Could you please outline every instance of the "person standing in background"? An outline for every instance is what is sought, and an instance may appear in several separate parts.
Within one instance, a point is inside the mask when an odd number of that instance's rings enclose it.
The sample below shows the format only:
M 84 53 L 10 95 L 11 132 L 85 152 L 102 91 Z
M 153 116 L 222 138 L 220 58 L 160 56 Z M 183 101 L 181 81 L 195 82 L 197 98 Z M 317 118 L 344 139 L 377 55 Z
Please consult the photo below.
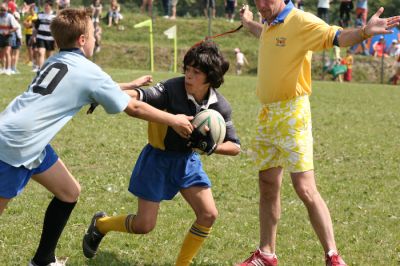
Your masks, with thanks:
M 6 3 L 1 3 L 0 6 L 0 59 L 3 64 L 3 69 L 0 70 L 0 74 L 12 75 L 11 64 L 11 47 L 12 33 L 18 30 L 18 24 L 16 20 L 13 15 L 8 12 L 8 8 Z
M 248 65 L 248 62 L 245 56 L 240 50 L 239 48 L 235 48 L 234 50 L 236 57 L 236 73 L 237 75 L 241 75 L 242 73 L 242 69 L 244 65 L 244 64 Z
M 317 11 L 317 16 L 323 20 L 327 23 L 329 24 L 329 12 L 330 4 L 331 0 L 318 0 Z
M 225 12 L 227 21 L 232 22 L 230 23 L 234 22 L 234 19 L 235 9 L 237 5 L 237 0 L 224 0 Z
M 170 18 L 171 20 L 175 20 L 176 19 L 176 15 L 177 7 L 178 0 L 170 0 L 169 2 L 170 4 L 171 14 Z
M 345 74 L 344 75 L 344 81 L 351 82 L 352 78 L 352 68 L 354 63 L 354 59 L 352 54 L 351 49 L 347 49 L 346 56 L 343 60 L 343 64 L 347 66 L 347 70 Z
M 152 16 L 153 0 L 142 0 L 141 11 L 142 14 L 144 14 L 146 10 L 147 7 L 148 15 L 149 17 L 153 17 Z
M 397 59 L 394 64 L 394 69 L 395 73 L 394 74 L 391 78 L 390 80 L 391 84 L 395 85 L 399 82 L 400 78 L 400 53 L 397 57 Z
M 14 18 L 16 19 L 17 23 L 17 29 L 16 31 L 12 33 L 11 48 L 11 74 L 17 74 L 21 73 L 17 70 L 18 60 L 19 62 L 20 49 L 22 41 L 22 33 L 21 24 L 19 23 L 20 19 L 20 15 L 18 12 L 14 12 Z
M 36 5 L 33 4 L 29 5 L 28 13 L 23 22 L 25 35 L 25 43 L 27 50 L 28 58 L 28 62 L 27 60 L 28 65 L 33 66 L 36 64 L 36 60 L 35 56 L 34 45 L 33 41 L 31 39 L 33 32 L 33 26 L 34 28 L 33 21 L 37 21 L 37 15 L 35 11 L 35 6 Z
M 215 0 L 202 0 L 204 3 L 204 14 L 207 19 L 209 16 L 209 14 L 213 20 L 216 16 L 216 4 Z M 210 14 L 209 13 L 210 11 Z
M 37 19 L 34 23 L 35 26 L 33 31 L 32 40 L 37 48 L 37 67 L 34 71 L 38 71 L 43 65 L 46 58 L 50 57 L 55 49 L 55 44 L 54 39 L 51 33 L 50 28 L 51 21 L 53 20 L 56 15 L 53 9 L 53 0 L 46 0 L 44 7 L 44 12 L 39 12 L 37 18 Z
M 366 25 L 368 13 L 368 0 L 357 0 L 356 9 L 356 16 L 361 18 L 363 25 Z
M 70 0 L 56 0 L 56 11 L 58 12 L 63 9 L 70 7 Z
M 345 28 L 349 26 L 349 22 L 351 18 L 351 11 L 353 10 L 354 6 L 352 0 L 341 0 L 340 3 L 339 14 L 340 18 L 339 23 L 340 26 Z

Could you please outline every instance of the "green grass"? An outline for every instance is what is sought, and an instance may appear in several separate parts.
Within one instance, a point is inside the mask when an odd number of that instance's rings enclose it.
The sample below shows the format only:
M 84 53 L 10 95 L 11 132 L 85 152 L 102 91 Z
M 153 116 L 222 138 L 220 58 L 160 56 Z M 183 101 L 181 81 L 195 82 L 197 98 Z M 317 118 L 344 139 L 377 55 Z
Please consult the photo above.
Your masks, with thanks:
M 400 125 L 399 121 L 400 105 L 400 90 L 396 87 L 362 84 L 342 84 L 327 82 L 314 82 L 311 100 L 313 116 L 316 177 L 319 189 L 331 210 L 338 247 L 349 265 L 400 265 L 400 200 L 399 161 Z M 69 265 L 173 265 L 183 238 L 194 219 L 194 215 L 180 195 L 173 200 L 162 203 L 157 226 L 154 231 L 145 236 L 111 233 L 103 240 L 98 256 L 90 261 L 85 259 L 81 251 L 81 239 L 94 211 L 103 210 L 110 214 L 135 213 L 137 200 L 127 191 L 131 170 L 140 151 L 146 142 L 146 122 L 131 118 L 124 114 L 109 116 L 100 107 L 93 115 L 87 116 L 84 109 L 62 130 L 51 143 L 82 186 L 82 194 L 59 243 L 57 255 L 69 257 Z M 242 142 L 243 153 L 236 157 L 213 156 L 203 158 L 204 166 L 213 183 L 213 192 L 220 212 L 212 233 L 195 260 L 195 265 L 231 265 L 244 259 L 258 245 L 258 207 L 257 174 L 246 152 L 254 135 L 254 127 L 258 106 L 254 91 L 256 77 L 228 75 L 221 91 L 231 103 L 234 111 L 233 118 Z M 44 211 L 52 195 L 34 182 L 30 182 L 23 193 L 9 204 L 9 208 L 0 217 L 0 265 L 25 265 L 32 256 L 38 244 Z M 305 208 L 294 192 L 286 174 L 282 190 L 282 218 L 279 225 L 277 252 L 282 265 L 323 265 L 323 253 L 309 222 Z M 12 77 L 0 76 L 0 107 L 1 111 L 17 95 L 24 91 L 32 77 L 31 72 Z M 107 69 L 117 81 L 126 81 L 145 73 L 144 72 L 115 69 Z M 155 81 L 171 77 L 170 73 L 158 72 L 154 74 Z

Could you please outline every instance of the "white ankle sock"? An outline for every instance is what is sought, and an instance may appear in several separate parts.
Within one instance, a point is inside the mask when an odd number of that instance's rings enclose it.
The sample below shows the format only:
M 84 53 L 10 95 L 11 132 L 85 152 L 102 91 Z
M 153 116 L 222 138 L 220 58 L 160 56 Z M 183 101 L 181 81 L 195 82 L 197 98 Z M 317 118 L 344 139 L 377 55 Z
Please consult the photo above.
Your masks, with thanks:
M 329 257 L 330 257 L 335 254 L 338 254 L 336 250 L 329 250 L 327 254 Z
M 268 256 L 273 257 L 277 255 L 274 253 L 269 253 L 265 252 L 260 249 L 259 250 L 261 253 L 262 254 L 266 256 Z

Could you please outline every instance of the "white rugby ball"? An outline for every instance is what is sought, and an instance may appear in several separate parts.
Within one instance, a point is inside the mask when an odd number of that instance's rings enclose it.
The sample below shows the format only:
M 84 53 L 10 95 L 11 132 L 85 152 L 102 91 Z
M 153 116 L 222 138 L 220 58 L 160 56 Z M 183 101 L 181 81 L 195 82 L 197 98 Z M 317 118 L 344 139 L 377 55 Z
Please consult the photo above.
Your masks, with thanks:
M 220 144 L 224 141 L 226 132 L 226 126 L 225 121 L 221 114 L 217 111 L 212 109 L 207 109 L 200 112 L 196 115 L 192 121 L 192 124 L 204 135 L 206 135 L 205 125 L 209 128 L 211 135 L 216 144 Z

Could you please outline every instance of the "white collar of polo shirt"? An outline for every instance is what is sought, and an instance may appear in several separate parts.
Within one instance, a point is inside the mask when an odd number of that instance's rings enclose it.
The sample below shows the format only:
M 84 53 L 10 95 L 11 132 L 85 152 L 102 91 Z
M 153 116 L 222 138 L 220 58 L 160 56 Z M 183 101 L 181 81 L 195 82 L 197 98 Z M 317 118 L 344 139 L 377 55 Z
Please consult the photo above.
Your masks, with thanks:
M 187 93 L 187 96 L 188 100 L 192 101 L 194 104 L 196 108 L 196 113 L 200 112 L 202 110 L 208 109 L 211 104 L 218 102 L 217 96 L 214 88 L 210 88 L 209 93 L 209 95 L 208 99 L 203 100 L 202 105 L 198 104 L 192 95 Z

